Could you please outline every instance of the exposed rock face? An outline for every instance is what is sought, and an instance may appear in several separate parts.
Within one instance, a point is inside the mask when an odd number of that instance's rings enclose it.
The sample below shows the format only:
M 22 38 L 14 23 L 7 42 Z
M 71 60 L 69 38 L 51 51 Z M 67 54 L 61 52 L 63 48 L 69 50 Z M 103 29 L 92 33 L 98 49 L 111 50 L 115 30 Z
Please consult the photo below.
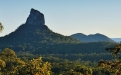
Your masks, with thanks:
M 45 25 L 44 15 L 40 12 L 39 11 L 32 8 L 30 12 L 30 14 L 28 18 L 27 19 L 26 24 L 37 25 Z

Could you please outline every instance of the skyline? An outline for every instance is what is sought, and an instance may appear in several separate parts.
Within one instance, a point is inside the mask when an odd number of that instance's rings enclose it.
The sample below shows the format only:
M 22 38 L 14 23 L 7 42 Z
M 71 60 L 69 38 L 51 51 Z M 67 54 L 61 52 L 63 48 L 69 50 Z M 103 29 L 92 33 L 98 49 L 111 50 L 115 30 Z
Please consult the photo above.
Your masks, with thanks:
M 121 38 L 120 32 L 121 32 L 121 10 L 121 1 L 119 0 L 97 0 L 84 0 L 86 1 L 80 0 L 63 0 L 59 1 L 51 0 L 53 1 L 45 0 L 31 1 L 23 1 L 25 0 L 18 1 L 14 0 L 10 1 L 6 1 L 2 0 L 0 2 L 1 7 L 0 8 L 3 11 L 0 11 L 0 23 L 1 21 L 4 26 L 4 29 L 2 33 L 0 33 L 0 37 L 3 36 L 4 36 L 16 30 L 21 24 L 25 23 L 27 18 L 29 15 L 31 8 L 33 8 L 39 11 L 44 14 L 45 18 L 45 24 L 53 31 L 60 34 L 67 36 L 77 33 L 82 33 L 87 35 L 92 34 L 98 33 L 103 34 L 111 38 Z

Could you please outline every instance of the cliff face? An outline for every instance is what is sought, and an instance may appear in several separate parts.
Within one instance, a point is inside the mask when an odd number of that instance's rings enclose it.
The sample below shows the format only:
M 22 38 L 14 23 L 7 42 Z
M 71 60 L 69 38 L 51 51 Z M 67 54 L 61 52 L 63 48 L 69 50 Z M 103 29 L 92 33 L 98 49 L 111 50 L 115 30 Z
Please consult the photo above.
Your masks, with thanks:
M 45 22 L 44 15 L 40 12 L 39 11 L 32 8 L 30 12 L 30 14 L 28 18 L 27 19 L 27 20 L 25 24 L 38 25 L 45 25 Z

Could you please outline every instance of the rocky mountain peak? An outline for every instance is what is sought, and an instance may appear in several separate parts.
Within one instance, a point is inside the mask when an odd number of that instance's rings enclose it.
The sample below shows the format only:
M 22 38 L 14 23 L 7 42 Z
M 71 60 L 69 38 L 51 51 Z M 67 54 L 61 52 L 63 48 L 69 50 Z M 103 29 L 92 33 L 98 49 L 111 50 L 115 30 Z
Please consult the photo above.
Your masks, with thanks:
M 37 25 L 45 25 L 44 15 L 40 12 L 39 11 L 32 8 L 30 12 L 30 14 L 28 18 L 27 19 L 26 24 Z

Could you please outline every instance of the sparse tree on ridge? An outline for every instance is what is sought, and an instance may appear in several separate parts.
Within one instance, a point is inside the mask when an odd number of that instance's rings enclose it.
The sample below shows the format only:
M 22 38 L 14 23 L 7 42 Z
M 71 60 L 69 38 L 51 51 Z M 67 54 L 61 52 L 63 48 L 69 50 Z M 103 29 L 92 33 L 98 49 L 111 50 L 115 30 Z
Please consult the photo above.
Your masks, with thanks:
M 1 22 L 0 23 L 0 32 L 2 32 L 4 28 Z

